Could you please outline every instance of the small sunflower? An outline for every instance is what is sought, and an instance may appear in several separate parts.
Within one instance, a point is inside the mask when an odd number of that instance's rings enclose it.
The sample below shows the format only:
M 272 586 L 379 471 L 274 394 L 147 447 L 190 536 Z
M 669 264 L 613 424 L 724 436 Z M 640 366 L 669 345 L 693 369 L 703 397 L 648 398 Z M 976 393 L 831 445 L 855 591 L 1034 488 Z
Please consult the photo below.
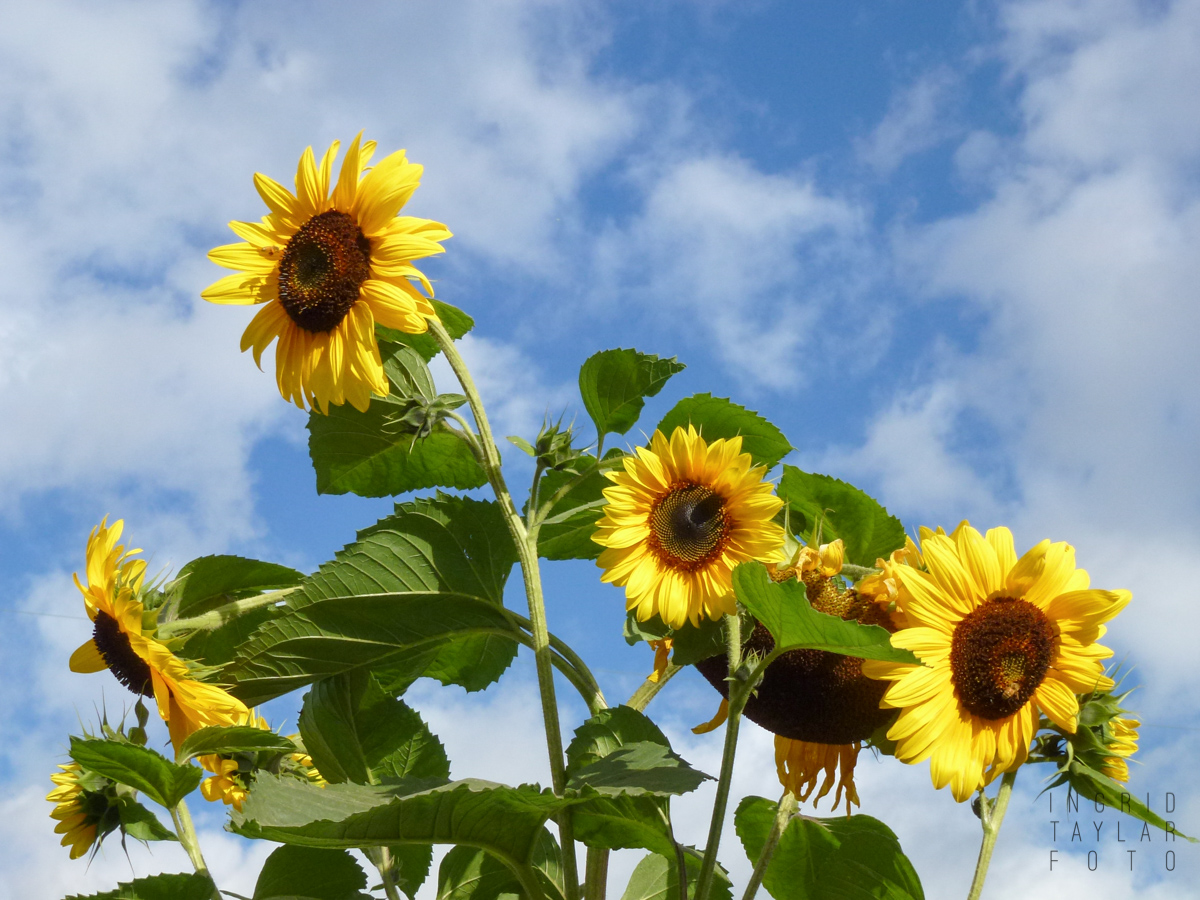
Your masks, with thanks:
M 248 326 L 241 341 L 242 352 L 252 348 L 259 367 L 264 349 L 276 340 L 276 376 L 281 395 L 303 409 L 306 404 L 327 413 L 329 405 L 347 402 L 365 412 L 372 394 L 387 395 L 389 390 L 374 332 L 375 323 L 409 333 L 424 333 L 436 311 L 414 280 L 432 297 L 429 280 L 412 264 L 414 260 L 443 252 L 440 242 L 452 236 L 441 222 L 397 215 L 417 187 L 424 167 L 408 162 L 402 149 L 369 166 L 376 144 L 361 141 L 361 133 L 351 142 L 331 193 L 332 165 L 340 144 L 335 141 L 317 164 L 310 146 L 301 157 L 296 176 L 296 194 L 263 174 L 255 174 L 255 187 L 271 212 L 258 223 L 231 221 L 230 227 L 242 242 L 214 248 L 208 255 L 213 262 L 238 273 L 221 279 L 202 292 L 203 299 L 219 304 L 265 304 Z
M 1113 652 L 1098 643 L 1105 626 L 1132 599 L 1129 591 L 1090 590 L 1088 573 L 1076 567 L 1073 547 L 1044 540 L 1018 560 L 1010 530 L 994 528 L 985 537 L 964 521 L 951 535 L 922 529 L 920 553 L 928 572 L 909 565 L 896 566 L 897 603 L 910 624 L 892 636 L 893 645 L 911 650 L 924 665 L 867 661 L 863 673 L 890 683 L 881 703 L 901 711 L 887 736 L 896 742 L 896 757 L 911 764 L 930 759 L 933 784 L 939 789 L 949 784 L 956 800 L 963 801 L 1002 772 L 1013 772 L 1026 760 L 1041 712 L 1067 733 L 1075 733 L 1079 708 L 1077 694 L 1112 690 L 1113 682 L 1104 676 L 1102 662 Z
M 1128 757 L 1132 756 L 1138 749 L 1138 730 L 1141 724 L 1140 720 L 1115 717 L 1106 724 L 1106 749 L 1110 755 L 1105 758 L 1101 771 L 1114 780 L 1126 784 L 1129 779 Z
M 604 490 L 606 505 L 593 540 L 604 547 L 597 564 L 605 570 L 601 581 L 626 587 L 627 609 L 635 610 L 639 622 L 657 616 L 671 628 L 733 613 L 736 609 L 731 580 L 733 567 L 747 560 L 768 560 L 777 554 L 783 542 L 783 529 L 771 520 L 783 504 L 764 479 L 766 467 L 754 466 L 750 455 L 742 452 L 741 436 L 707 443 L 693 426 L 675 428 L 669 441 L 659 430 L 654 433 L 649 449 L 641 448 L 624 460 L 624 471 L 606 473 L 613 485 Z
M 192 679 L 187 665 L 145 629 L 143 605 L 139 598 L 145 571 L 145 560 L 130 558 L 141 550 L 126 551 L 118 542 L 123 530 L 123 519 L 108 527 L 107 517 L 92 532 L 87 543 L 86 587 L 75 574 L 75 583 L 84 598 L 86 610 L 93 623 L 93 636 L 72 654 L 69 665 L 73 672 L 88 673 L 110 670 L 121 683 L 135 694 L 155 698 L 161 718 L 167 723 L 172 743 L 178 749 L 192 732 L 209 725 L 235 725 L 247 715 L 246 706 L 219 687 Z
M 109 806 L 107 797 L 103 794 L 87 790 L 82 782 L 84 774 L 80 766 L 75 763 L 57 766 L 61 771 L 50 776 L 55 787 L 45 798 L 56 805 L 50 816 L 58 822 L 54 829 L 55 833 L 62 835 L 61 846 L 70 846 L 70 859 L 75 859 L 85 854 L 99 840 Z
M 879 707 L 886 686 L 863 676 L 863 659 L 817 650 L 791 650 L 774 660 L 743 710 L 746 717 L 775 735 L 776 766 L 780 783 L 801 801 L 812 799 L 814 805 L 836 786 L 833 807 L 839 807 L 844 795 L 847 812 L 860 802 L 853 778 L 861 744 L 886 725 L 894 713 Z M 814 610 L 846 619 L 894 630 L 891 614 L 871 596 L 845 587 L 839 576 L 845 555 L 841 539 L 817 548 L 800 547 L 786 559 L 766 566 L 772 579 L 778 583 L 798 580 L 804 584 L 806 598 Z M 716 656 L 696 664 L 700 672 L 724 696 L 728 694 L 726 657 Z M 768 630 L 758 622 L 744 649 L 761 657 L 774 651 L 775 643 Z
M 197 757 L 201 766 L 213 775 L 200 783 L 201 792 L 205 799 L 214 802 L 219 800 L 226 805 L 231 805 L 239 812 L 249 791 L 249 776 L 252 772 L 256 754 L 239 754 L 235 757 L 210 754 Z M 270 725 L 252 709 L 238 724 L 270 731 Z

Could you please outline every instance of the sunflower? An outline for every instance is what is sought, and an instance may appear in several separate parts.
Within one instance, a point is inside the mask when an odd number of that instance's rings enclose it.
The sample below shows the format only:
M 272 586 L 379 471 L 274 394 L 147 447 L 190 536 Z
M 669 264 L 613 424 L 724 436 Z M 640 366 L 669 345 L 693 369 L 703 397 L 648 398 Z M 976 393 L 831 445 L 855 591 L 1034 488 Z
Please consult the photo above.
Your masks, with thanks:
M 55 833 L 62 835 L 61 846 L 70 846 L 70 859 L 75 859 L 85 854 L 98 840 L 105 815 L 109 807 L 105 794 L 86 790 L 82 782 L 84 774 L 80 766 L 75 763 L 57 766 L 61 771 L 50 776 L 55 787 L 45 798 L 56 805 L 50 816 L 58 822 L 54 829 Z
M 887 736 L 896 742 L 896 757 L 911 764 L 930 759 L 933 784 L 939 789 L 949 784 L 956 800 L 963 801 L 1002 772 L 1013 772 L 1026 760 L 1041 712 L 1067 733 L 1075 733 L 1079 708 L 1076 694 L 1112 690 L 1113 682 L 1104 675 L 1101 661 L 1113 653 L 1096 642 L 1105 632 L 1105 624 L 1131 600 L 1130 592 L 1089 589 L 1088 573 L 1075 567 L 1075 552 L 1071 545 L 1043 540 L 1018 560 L 1011 532 L 1005 528 L 990 529 L 985 538 L 965 521 L 950 535 L 922 530 L 920 554 L 928 571 L 904 564 L 893 569 L 898 585 L 897 603 L 910 624 L 892 636 L 893 645 L 911 650 L 924 665 L 867 661 L 864 674 L 889 682 L 882 704 L 901 711 Z
M 1115 717 L 1106 724 L 1106 749 L 1109 754 L 1105 759 L 1101 771 L 1114 780 L 1126 784 L 1129 779 L 1128 758 L 1136 752 L 1138 747 L 1138 730 L 1141 724 L 1139 720 Z
M 771 520 L 783 504 L 763 479 L 767 468 L 754 465 L 750 455 L 742 452 L 741 436 L 707 443 L 693 426 L 677 427 L 669 440 L 659 431 L 654 432 L 649 449 L 642 448 L 624 460 L 624 471 L 605 473 L 614 484 L 603 491 L 607 503 L 593 540 L 604 547 L 597 564 L 605 570 L 601 581 L 626 587 L 627 609 L 635 610 L 639 622 L 658 616 L 671 628 L 733 613 L 736 608 L 731 581 L 733 567 L 747 560 L 768 560 L 777 554 L 783 542 L 783 530 Z
M 242 334 L 241 350 L 251 349 L 260 368 L 262 351 L 276 339 L 276 376 L 281 395 L 303 409 L 306 404 L 327 413 L 329 405 L 347 402 L 365 412 L 372 394 L 387 395 L 389 390 L 374 332 L 375 323 L 407 333 L 423 333 L 436 314 L 428 297 L 413 282 L 418 282 L 431 297 L 431 284 L 411 261 L 444 251 L 439 242 L 452 236 L 443 224 L 397 214 L 418 186 L 423 167 L 409 162 L 401 149 L 368 168 L 376 143 L 361 141 L 361 132 L 350 144 L 331 193 L 332 164 L 340 143 L 335 141 L 317 166 L 310 146 L 301 157 L 296 176 L 296 194 L 264 175 L 255 174 L 255 187 L 271 212 L 258 223 L 232 221 L 229 226 L 243 242 L 216 247 L 208 255 L 213 262 L 238 273 L 222 278 L 202 292 L 203 299 L 219 304 L 265 304 Z
M 178 749 L 190 734 L 204 726 L 238 724 L 247 714 L 246 706 L 219 687 L 193 679 L 186 664 L 145 630 L 143 603 L 138 599 L 145 572 L 145 560 L 130 558 L 141 550 L 126 551 L 118 542 L 123 529 L 123 519 L 108 527 L 107 517 L 92 531 L 87 544 L 86 587 L 75 574 L 75 584 L 84 596 L 86 610 L 93 623 L 93 636 L 72 654 L 69 665 L 73 672 L 90 673 L 109 669 L 120 682 L 135 694 L 155 698 L 161 718 L 167 723 L 173 745 Z
M 844 795 L 847 810 L 860 803 L 853 776 L 862 743 L 886 725 L 894 713 L 879 707 L 886 685 L 863 676 L 863 660 L 826 651 L 803 649 L 782 653 L 768 668 L 754 695 L 745 703 L 744 716 L 774 734 L 777 772 L 782 785 L 802 802 L 812 798 L 814 805 L 836 787 L 833 806 L 838 808 Z M 817 548 L 801 547 L 787 559 L 767 566 L 771 579 L 779 583 L 798 580 L 804 584 L 806 598 L 815 611 L 894 630 L 890 613 L 871 596 L 846 587 L 839 577 L 845 554 L 841 539 Z M 697 663 L 697 670 L 726 697 L 728 668 L 725 656 L 716 656 Z M 775 642 L 763 624 L 757 623 L 744 649 L 763 658 L 775 650 Z M 720 711 L 717 718 L 700 728 L 707 731 L 722 719 Z

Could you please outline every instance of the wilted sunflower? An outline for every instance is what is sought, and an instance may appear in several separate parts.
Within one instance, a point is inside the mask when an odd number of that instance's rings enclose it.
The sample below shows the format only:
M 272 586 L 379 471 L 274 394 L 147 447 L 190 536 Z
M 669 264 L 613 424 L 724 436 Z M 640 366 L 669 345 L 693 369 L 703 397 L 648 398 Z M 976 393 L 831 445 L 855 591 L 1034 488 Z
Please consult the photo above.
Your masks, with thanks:
M 108 527 L 106 518 L 92 532 L 87 543 L 86 587 L 75 574 L 75 584 L 84 596 L 86 611 L 94 624 L 93 636 L 72 654 L 69 665 L 73 672 L 88 673 L 109 669 L 122 684 L 136 694 L 155 698 L 160 715 L 167 723 L 172 743 L 178 749 L 189 735 L 203 726 L 236 724 L 247 715 L 246 706 L 220 688 L 191 678 L 187 665 L 145 630 L 143 605 L 139 598 L 145 571 L 145 560 L 130 558 L 141 550 L 126 551 L 118 542 L 123 529 L 123 519 Z
M 840 806 L 844 793 L 847 811 L 860 803 L 854 780 L 854 771 L 861 746 L 895 714 L 879 707 L 886 686 L 862 675 L 863 659 L 817 650 L 793 650 L 782 654 L 769 666 L 754 695 L 745 703 L 744 716 L 774 734 L 776 762 L 780 783 L 800 800 L 820 801 L 836 784 L 833 808 Z M 844 544 L 839 539 L 818 549 L 803 546 L 786 562 L 767 565 L 771 578 L 775 582 L 802 581 L 809 604 L 819 612 L 894 630 L 890 613 L 871 595 L 845 588 L 839 577 L 844 557 Z M 723 696 L 728 696 L 728 665 L 724 655 L 697 662 L 697 668 Z M 761 657 L 772 653 L 776 644 L 767 629 L 758 622 L 744 649 Z
M 1025 762 L 1041 711 L 1068 734 L 1076 730 L 1079 707 L 1076 694 L 1111 690 L 1114 683 L 1103 675 L 1102 661 L 1113 653 L 1096 642 L 1106 631 L 1104 625 L 1132 599 L 1129 591 L 1090 590 L 1087 572 L 1076 568 L 1073 547 L 1044 540 L 1018 560 L 1010 530 L 994 528 L 984 537 L 965 521 L 950 535 L 922 530 L 920 553 L 928 572 L 912 566 L 895 566 L 899 606 L 910 623 L 891 638 L 895 646 L 911 650 L 924 665 L 868 661 L 863 665 L 865 674 L 890 682 L 882 704 L 902 711 L 887 736 L 896 742 L 896 757 L 913 764 L 930 759 L 933 784 L 939 789 L 949 784 L 957 801 L 963 801 L 1002 772 L 1012 772 Z
M 441 222 L 396 216 L 418 186 L 423 168 L 407 161 L 401 149 L 368 168 L 376 143 L 361 143 L 361 132 L 347 149 L 336 184 L 330 193 L 332 165 L 340 143 L 334 141 L 317 166 L 310 146 L 299 159 L 295 194 L 263 174 L 254 175 L 255 186 L 271 212 L 258 223 L 231 221 L 230 228 L 244 241 L 212 249 L 208 257 L 217 264 L 238 271 L 212 284 L 201 296 L 220 304 L 266 304 L 251 321 L 242 338 L 241 351 L 252 348 L 260 368 L 262 351 L 276 339 L 276 376 L 281 395 L 303 409 L 307 403 L 327 413 L 328 404 L 348 401 L 357 409 L 366 411 L 372 394 L 387 395 L 389 390 L 374 332 L 375 323 L 409 333 L 424 333 L 435 312 L 430 300 L 412 282 L 419 282 L 432 297 L 431 284 L 411 261 L 444 251 L 439 242 L 452 236 Z
M 642 622 L 656 615 L 672 629 L 736 611 L 731 581 L 733 567 L 746 560 L 768 560 L 777 554 L 783 542 L 783 530 L 771 520 L 783 504 L 763 479 L 767 468 L 754 465 L 750 455 L 742 452 L 741 436 L 707 443 L 693 426 L 675 428 L 670 440 L 656 430 L 649 447 L 623 459 L 624 471 L 605 473 L 614 484 L 604 490 L 606 505 L 593 540 L 606 548 L 598 558 L 603 580 L 626 588 L 627 606 Z
M 62 835 L 61 846 L 70 846 L 70 858 L 75 859 L 85 854 L 96 842 L 100 834 L 100 829 L 108 808 L 108 802 L 104 794 L 87 791 L 81 781 L 83 774 L 81 767 L 75 763 L 57 766 L 62 771 L 52 775 L 51 780 L 56 786 L 45 798 L 56 805 L 50 816 L 58 822 L 54 829 L 55 833 Z

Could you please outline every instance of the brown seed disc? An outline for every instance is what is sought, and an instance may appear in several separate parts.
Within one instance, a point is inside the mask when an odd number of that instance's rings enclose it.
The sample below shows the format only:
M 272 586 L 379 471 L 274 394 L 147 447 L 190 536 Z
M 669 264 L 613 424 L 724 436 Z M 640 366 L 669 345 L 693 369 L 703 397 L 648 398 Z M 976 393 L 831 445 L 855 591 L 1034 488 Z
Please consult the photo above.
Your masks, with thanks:
M 706 486 L 687 482 L 681 482 L 674 485 L 653 503 L 649 514 L 650 536 L 647 544 L 660 562 L 677 570 L 690 572 L 699 570 L 721 555 L 728 541 L 731 525 L 723 498 Z
M 361 284 L 369 277 L 370 244 L 352 217 L 344 213 L 331 210 L 310 218 L 289 240 L 281 258 L 279 272 L 279 303 L 296 325 L 310 332 L 328 332 L 339 325 L 359 297 Z
M 153 696 L 150 666 L 132 648 L 128 635 L 122 630 L 115 619 L 102 611 L 98 611 L 94 623 L 93 639 L 107 666 L 120 683 L 134 693 L 149 697 Z
M 1039 608 L 1023 599 L 996 598 L 983 603 L 959 622 L 952 637 L 950 659 L 952 681 L 962 704 L 972 714 L 988 720 L 996 720 L 1012 715 L 1026 704 L 1044 679 L 1054 657 L 1056 629 Z

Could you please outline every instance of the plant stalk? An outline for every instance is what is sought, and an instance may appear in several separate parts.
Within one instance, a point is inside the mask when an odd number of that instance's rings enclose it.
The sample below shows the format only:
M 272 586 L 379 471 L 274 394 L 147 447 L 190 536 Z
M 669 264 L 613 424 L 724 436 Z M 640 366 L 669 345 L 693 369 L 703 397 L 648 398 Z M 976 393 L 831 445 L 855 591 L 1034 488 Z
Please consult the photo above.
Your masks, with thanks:
M 528 606 L 553 789 L 560 797 L 565 791 L 566 781 L 563 745 L 553 678 L 553 664 L 543 598 L 536 541 L 537 531 L 528 532 L 503 478 L 500 455 L 481 398 L 465 363 L 442 323 L 435 318 L 428 321 L 430 329 L 461 385 L 470 405 L 478 432 L 482 455 L 481 462 L 515 544 L 522 570 Z M 579 900 L 579 882 L 570 812 L 565 809 L 557 818 L 562 846 L 566 900 Z
M 203 857 L 196 832 L 185 801 L 181 798 L 179 803 L 169 810 L 176 828 L 176 834 L 188 855 L 195 871 L 208 880 L 212 888 L 212 894 L 213 900 L 223 900 L 223 897 L 214 880 Z
M 761 883 L 774 852 L 778 845 L 783 833 L 797 808 L 797 798 L 789 791 L 785 790 L 778 804 L 773 826 L 753 871 L 742 900 L 753 900 Z
M 980 814 L 983 831 L 983 836 L 974 876 L 968 896 L 968 900 L 979 900 L 981 895 L 995 845 L 1009 802 L 1016 775 L 1016 771 L 1003 774 L 1000 788 L 996 799 L 989 804 L 985 796 L 981 798 Z
M 748 688 L 753 685 L 739 681 L 737 675 L 741 667 L 741 647 L 740 620 L 736 612 L 725 617 L 729 671 L 729 705 L 721 767 L 706 846 L 695 894 L 695 900 L 706 900 L 712 883 L 732 779 L 741 714 L 747 699 Z
M 289 594 L 298 589 L 296 586 L 287 588 L 229 602 L 198 616 L 161 623 L 157 625 L 156 634 L 159 638 L 166 638 L 178 633 L 196 631 L 211 631 L 241 615 L 262 607 L 275 605 L 280 602 Z
M 586 856 L 584 900 L 605 900 L 609 859 L 610 851 L 602 848 L 588 847 Z
M 669 662 L 667 668 L 662 672 L 657 680 L 647 677 L 631 696 L 625 705 L 641 712 L 665 685 L 673 677 L 684 668 Z

